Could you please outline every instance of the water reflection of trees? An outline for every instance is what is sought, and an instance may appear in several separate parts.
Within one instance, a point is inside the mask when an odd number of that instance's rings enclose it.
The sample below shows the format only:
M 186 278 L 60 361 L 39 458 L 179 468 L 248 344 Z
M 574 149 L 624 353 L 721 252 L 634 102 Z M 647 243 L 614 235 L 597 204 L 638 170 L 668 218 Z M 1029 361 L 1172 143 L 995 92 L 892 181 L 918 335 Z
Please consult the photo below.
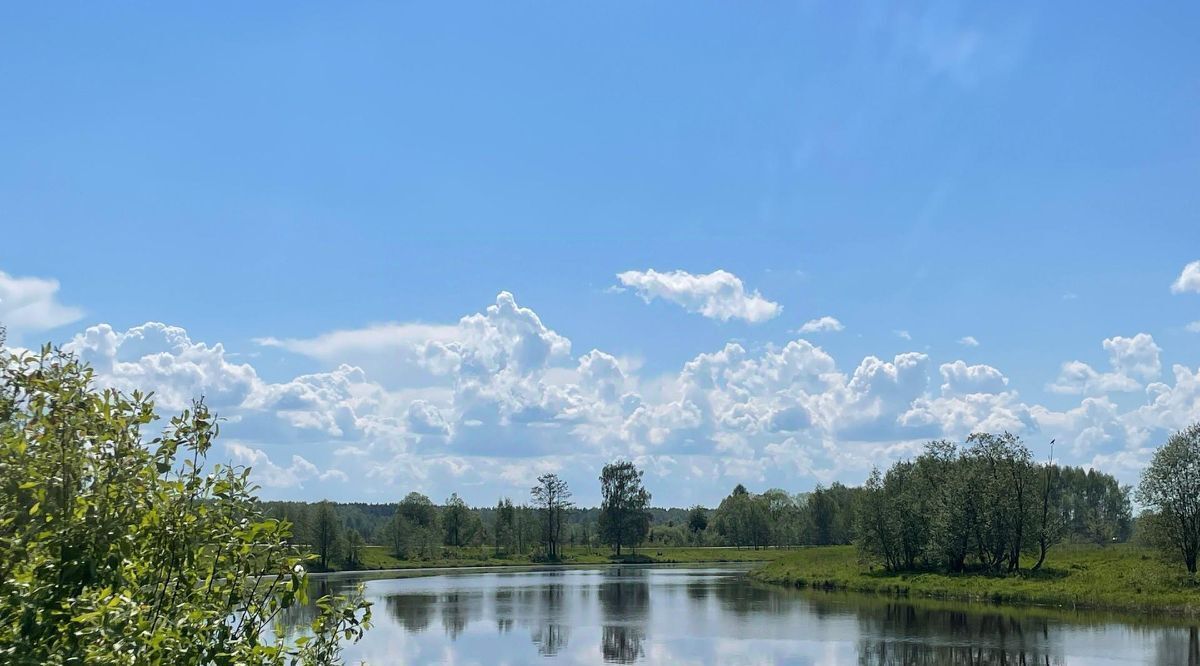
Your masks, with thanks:
M 710 593 L 710 585 L 707 581 L 697 580 L 686 583 L 686 593 L 689 599 L 694 602 L 702 602 L 706 601 Z
M 644 656 L 644 648 L 645 632 L 639 628 L 626 625 L 604 625 L 602 629 L 601 651 L 605 662 L 625 664 L 634 663 Z
M 318 617 L 320 610 L 316 604 L 316 600 L 328 595 L 335 594 L 346 595 L 353 591 L 353 586 L 323 578 L 309 578 L 306 591 L 310 602 L 303 604 L 297 604 L 280 613 L 277 619 L 277 627 L 285 638 L 290 638 L 308 633 L 312 622 Z
M 777 614 L 786 612 L 794 606 L 794 600 L 774 589 L 761 585 L 740 581 L 736 583 L 724 582 L 712 586 L 712 592 L 720 601 L 723 608 L 740 617 L 749 616 L 753 614 Z
M 1065 664 L 1063 637 L 1076 624 L 1089 620 L 1050 613 L 934 602 L 791 591 L 757 585 L 738 578 L 707 579 L 699 577 L 677 585 L 665 595 L 655 587 L 661 605 L 681 614 L 680 620 L 696 621 L 698 628 L 718 617 L 732 626 L 755 628 L 745 645 L 747 650 L 755 649 L 753 640 L 795 637 L 792 626 L 809 624 L 857 641 L 858 662 L 865 665 L 982 664 Z M 375 611 L 381 616 L 383 610 L 408 633 L 426 632 L 437 619 L 451 642 L 456 640 L 472 622 L 483 619 L 486 610 L 495 615 L 497 635 L 520 626 L 541 656 L 552 657 L 563 653 L 571 640 L 571 623 L 580 612 L 599 611 L 601 656 L 606 663 L 631 664 L 646 659 L 651 600 L 650 570 L 619 567 L 602 573 L 598 585 L 564 585 L 552 577 L 492 587 L 383 596 Z M 1146 627 L 1141 638 L 1155 663 L 1200 666 L 1200 630 L 1196 628 Z M 305 626 L 317 615 L 315 607 L 308 605 L 292 609 L 282 621 L 292 629 Z M 310 596 L 341 591 L 334 585 L 314 581 Z M 1108 624 L 1104 617 L 1091 618 L 1093 624 Z
M 503 587 L 495 590 L 493 596 L 493 601 L 495 612 L 498 634 L 503 634 L 511 631 L 514 625 L 513 613 L 514 595 L 511 588 Z
M 499 587 L 489 591 L 496 619 L 497 633 L 507 633 L 516 624 L 529 627 L 531 640 L 541 655 L 550 656 L 558 654 L 568 643 L 570 636 L 570 626 L 564 622 L 564 608 L 567 602 L 567 591 L 560 583 L 537 587 L 519 588 Z M 419 633 L 428 629 L 436 614 L 440 619 L 443 630 L 452 642 L 456 640 L 471 623 L 483 617 L 487 593 L 475 591 L 466 592 L 452 591 L 442 594 L 398 594 L 385 597 L 384 604 L 389 615 L 408 633 Z
M 553 656 L 559 653 L 568 643 L 570 635 L 569 625 L 563 623 L 567 592 L 566 587 L 560 583 L 554 583 L 537 588 L 532 603 L 536 604 L 536 626 L 531 632 L 531 639 L 538 649 L 539 654 L 546 656 Z
M 481 617 L 483 613 L 483 596 L 478 593 L 450 592 L 443 595 L 431 594 L 405 594 L 389 595 L 384 598 L 384 606 L 394 621 L 410 633 L 421 633 L 429 628 L 436 614 L 440 619 L 442 628 L 451 640 L 455 640 L 471 622 Z
M 609 573 L 599 587 L 599 598 L 603 621 L 601 640 L 601 651 L 605 661 L 626 664 L 635 662 L 644 656 L 645 627 L 647 623 L 650 599 L 650 587 L 647 579 L 648 571 L 644 569 L 629 569 L 617 568 Z
M 1015 614 L 974 610 L 970 612 L 934 607 L 927 608 L 901 601 L 860 606 L 857 614 L 860 624 L 859 662 L 865 665 L 976 664 L 1062 664 L 1066 661 L 1050 643 L 1051 625 L 1045 618 L 1020 616 Z
M 1155 658 L 1154 663 L 1166 666 L 1200 666 L 1200 627 L 1193 626 L 1184 629 L 1160 630 L 1158 639 L 1155 646 Z
M 531 634 L 531 639 L 538 649 L 539 654 L 543 656 L 554 656 L 567 646 L 570 635 L 569 626 L 564 624 L 550 623 L 535 629 Z
M 471 618 L 473 601 L 479 601 L 475 596 L 453 592 L 442 596 L 439 600 L 440 605 L 442 626 L 447 636 L 454 641 L 463 631 Z
M 418 633 L 427 629 L 431 623 L 433 615 L 438 599 L 437 595 L 427 594 L 407 594 L 403 595 L 392 595 L 385 597 L 385 606 L 390 616 L 407 631 L 411 633 Z

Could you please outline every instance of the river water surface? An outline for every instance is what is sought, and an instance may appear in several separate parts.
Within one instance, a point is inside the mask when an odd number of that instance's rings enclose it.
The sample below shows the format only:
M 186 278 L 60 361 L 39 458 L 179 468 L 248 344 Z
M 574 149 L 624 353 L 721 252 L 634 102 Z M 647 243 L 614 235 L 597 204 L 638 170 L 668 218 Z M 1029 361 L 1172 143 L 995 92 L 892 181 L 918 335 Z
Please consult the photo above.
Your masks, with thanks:
M 1198 627 L 1153 620 L 1124 621 L 1105 615 L 887 599 L 869 596 L 789 590 L 755 583 L 737 566 L 703 567 L 612 566 L 603 568 L 473 572 L 457 571 L 435 575 L 386 577 L 348 575 L 314 579 L 314 594 L 344 591 L 361 582 L 373 606 L 375 626 L 360 643 L 346 649 L 347 663 L 392 664 L 1011 664 L 1200 664 Z M 287 622 L 298 628 L 312 618 L 310 609 L 289 616 Z

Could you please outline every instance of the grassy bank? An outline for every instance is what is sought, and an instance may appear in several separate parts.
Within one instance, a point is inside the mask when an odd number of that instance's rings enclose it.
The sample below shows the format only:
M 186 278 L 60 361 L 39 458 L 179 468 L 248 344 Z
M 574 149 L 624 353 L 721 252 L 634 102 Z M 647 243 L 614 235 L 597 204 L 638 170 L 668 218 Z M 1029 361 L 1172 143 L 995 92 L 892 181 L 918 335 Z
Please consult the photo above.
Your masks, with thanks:
M 1200 615 L 1200 584 L 1188 577 L 1181 563 L 1167 560 L 1155 551 L 1125 544 L 1108 547 L 1065 546 L 1052 550 L 1042 571 L 1007 575 L 934 573 L 930 572 L 890 573 L 862 562 L 853 546 L 842 546 L 805 548 L 783 556 L 752 573 L 760 581 L 791 586 L 930 598 L 1115 610 L 1133 612 L 1166 612 L 1193 616 Z
M 617 557 L 607 550 L 570 547 L 564 549 L 564 557 L 560 562 L 549 563 L 535 559 L 530 555 L 496 555 L 492 548 L 466 548 L 444 552 L 443 557 L 431 559 L 397 559 L 383 546 L 366 546 L 363 551 L 361 565 L 353 568 L 340 563 L 330 568 L 334 571 L 463 567 L 522 566 L 551 564 L 576 565 L 626 563 L 644 563 L 649 564 L 742 562 L 763 562 L 773 560 L 793 551 L 768 549 L 760 550 L 705 547 L 645 548 Z

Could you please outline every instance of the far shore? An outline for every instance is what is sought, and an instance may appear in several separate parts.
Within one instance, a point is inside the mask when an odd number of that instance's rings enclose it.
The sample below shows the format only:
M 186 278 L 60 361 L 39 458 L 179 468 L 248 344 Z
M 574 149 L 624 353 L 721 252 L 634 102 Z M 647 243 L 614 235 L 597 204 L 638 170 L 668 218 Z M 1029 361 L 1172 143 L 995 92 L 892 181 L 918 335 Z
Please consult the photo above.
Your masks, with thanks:
M 758 581 L 790 587 L 867 593 L 896 597 L 916 597 L 1011 605 L 1035 605 L 1071 609 L 1102 610 L 1200 617 L 1200 581 L 1188 575 L 1181 565 L 1158 551 L 1131 544 L 1118 544 L 1106 547 L 1065 545 L 1052 549 L 1042 570 L 1034 572 L 1027 569 L 1011 574 L 972 572 L 952 574 L 929 571 L 891 572 L 861 559 L 854 546 L 805 547 L 785 554 L 750 573 Z
M 313 569 L 311 574 L 370 573 L 453 570 L 458 569 L 507 569 L 635 564 L 692 564 L 761 563 L 773 560 L 795 551 L 787 548 L 762 548 L 758 549 L 717 546 L 642 548 L 616 556 L 602 549 L 589 549 L 581 547 L 564 547 L 564 558 L 554 561 L 543 561 L 526 554 L 498 555 L 488 547 L 463 548 L 453 552 L 448 551 L 438 559 L 398 559 L 381 546 L 368 546 L 363 549 L 361 564 L 357 566 L 340 566 L 327 570 Z
M 862 559 L 854 546 L 807 546 L 753 549 L 716 546 L 643 548 L 619 557 L 599 549 L 567 547 L 562 561 L 537 561 L 529 555 L 498 555 L 487 547 L 463 548 L 449 557 L 426 560 L 401 560 L 389 555 L 383 546 L 366 546 L 361 567 L 311 573 L 326 579 L 352 575 L 432 575 L 462 571 L 530 571 L 631 565 L 701 565 L 744 564 L 750 568 L 750 578 L 761 583 L 803 589 L 860 593 L 883 597 L 939 600 L 1019 607 L 1039 606 L 1064 610 L 1110 611 L 1128 615 L 1160 614 L 1188 618 L 1200 617 L 1200 581 L 1190 578 L 1177 564 L 1158 551 L 1133 544 L 1118 544 L 1110 546 L 1064 545 L 1052 550 L 1043 569 L 1034 572 L 1027 569 L 1015 574 L 994 574 L 980 571 L 952 574 L 930 571 L 890 572 Z
M 309 577 L 316 579 L 325 579 L 347 577 L 414 577 L 456 573 L 483 573 L 499 571 L 520 572 L 533 572 L 557 570 L 578 570 L 601 569 L 635 566 L 653 568 L 665 568 L 695 566 L 722 566 L 731 570 L 737 567 L 748 572 L 761 565 L 763 561 L 747 560 L 698 560 L 686 562 L 646 562 L 642 563 L 620 562 L 594 562 L 590 563 L 570 562 L 524 564 L 507 564 L 447 566 L 425 566 L 385 569 L 361 569 L 320 572 L 310 572 Z

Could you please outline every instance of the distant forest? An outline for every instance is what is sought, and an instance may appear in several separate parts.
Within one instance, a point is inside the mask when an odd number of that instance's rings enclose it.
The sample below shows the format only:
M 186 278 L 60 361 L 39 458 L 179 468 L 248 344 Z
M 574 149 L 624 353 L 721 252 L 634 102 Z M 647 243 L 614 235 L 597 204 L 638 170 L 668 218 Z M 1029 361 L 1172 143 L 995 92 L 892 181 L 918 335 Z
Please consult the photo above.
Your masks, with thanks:
M 641 487 L 642 474 L 630 463 L 615 463 L 605 468 L 623 470 L 626 476 L 602 483 L 606 499 L 602 507 L 573 507 L 567 485 L 553 474 L 540 477 L 528 501 L 517 504 L 504 497 L 495 506 L 469 507 L 454 493 L 441 504 L 415 491 L 396 503 L 263 502 L 267 514 L 293 522 L 296 542 L 308 545 L 325 561 L 336 556 L 353 564 L 362 545 L 385 546 L 396 557 L 407 559 L 436 559 L 453 555 L 457 548 L 487 546 L 499 554 L 540 556 L 557 560 L 562 547 L 613 548 L 708 546 L 756 548 L 859 543 L 869 550 L 890 550 L 893 540 L 907 548 L 907 533 L 891 531 L 921 527 L 905 521 L 909 492 L 920 489 L 900 476 L 908 462 L 889 470 L 886 487 L 877 473 L 861 488 L 835 483 L 798 494 L 775 488 L 755 494 L 739 483 L 716 507 L 649 507 L 650 493 Z M 1055 525 L 1054 541 L 1105 543 L 1128 541 L 1134 528 L 1129 489 L 1107 473 L 1075 467 L 1039 466 L 1025 459 L 1029 486 L 1019 512 L 1035 514 L 1044 508 L 1052 517 L 1036 523 Z M 955 491 L 982 507 L 998 507 L 1006 488 L 970 482 L 964 474 Z M 1043 480 L 1051 478 L 1052 496 L 1041 502 Z M 1023 549 L 1036 530 L 1031 526 L 1014 547 Z M 545 483 L 553 483 L 560 496 L 544 497 Z M 886 513 L 868 514 L 882 500 L 890 507 Z M 913 511 L 911 516 L 928 520 L 929 516 Z

